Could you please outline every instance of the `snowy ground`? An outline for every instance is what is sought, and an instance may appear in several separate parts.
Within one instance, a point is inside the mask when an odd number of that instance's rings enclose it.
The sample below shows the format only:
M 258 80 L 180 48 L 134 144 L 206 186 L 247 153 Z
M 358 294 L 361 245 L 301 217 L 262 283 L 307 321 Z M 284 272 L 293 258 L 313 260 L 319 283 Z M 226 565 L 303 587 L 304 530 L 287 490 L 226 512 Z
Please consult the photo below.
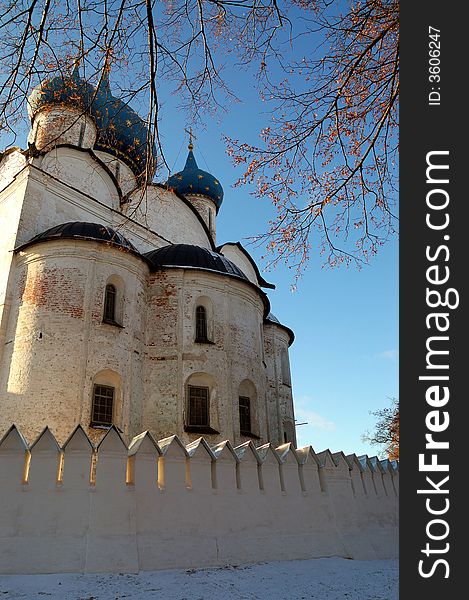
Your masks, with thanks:
M 0 575 L 0 599 L 75 600 L 121 600 L 125 599 L 192 600 L 375 600 L 398 600 L 398 560 L 363 561 L 329 558 L 312 560 L 279 562 L 245 566 L 190 570 L 171 570 L 141 573 L 137 575 L 122 574 L 118 575 L 103 574 L 95 575 L 62 574 L 58 575 Z

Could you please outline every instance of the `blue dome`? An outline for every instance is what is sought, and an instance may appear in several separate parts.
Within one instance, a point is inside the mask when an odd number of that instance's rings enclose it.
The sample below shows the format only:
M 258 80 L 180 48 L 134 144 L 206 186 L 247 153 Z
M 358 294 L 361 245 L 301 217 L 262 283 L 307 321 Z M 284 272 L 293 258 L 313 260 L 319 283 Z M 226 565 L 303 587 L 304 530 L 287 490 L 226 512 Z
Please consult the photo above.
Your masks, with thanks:
M 148 153 L 147 146 L 147 139 L 149 135 L 149 131 L 145 123 L 132 108 L 120 99 L 113 96 L 109 86 L 108 72 L 106 71 L 97 89 L 78 76 L 78 67 L 75 67 L 72 73 L 66 76 L 59 76 L 46 80 L 34 89 L 28 100 L 28 111 L 31 117 L 43 107 L 56 105 L 77 107 L 93 117 L 97 127 L 97 138 L 94 148 L 108 153 L 120 159 L 128 165 L 137 177 L 145 176 L 147 163 L 150 168 L 150 179 L 153 175 L 156 150 L 154 144 Z
M 44 81 L 39 84 L 31 93 L 28 99 L 28 112 L 31 119 L 37 111 L 46 106 L 57 105 L 70 105 L 87 111 L 93 98 L 94 91 L 93 87 L 79 76 L 77 67 L 75 67 L 70 75 L 60 75 Z
M 166 185 L 181 194 L 186 195 L 194 194 L 206 196 L 214 202 L 218 211 L 222 203 L 224 194 L 222 186 L 214 176 L 205 171 L 199 169 L 192 151 L 192 145 L 189 145 L 189 152 L 184 169 L 180 172 L 173 175 L 167 180 Z
M 98 129 L 98 136 L 95 145 L 95 149 L 103 151 L 113 155 L 127 163 L 137 177 L 143 176 L 148 162 L 152 177 L 154 173 L 154 162 L 156 154 L 156 147 L 152 145 L 149 153 L 147 147 L 149 135 L 149 131 L 145 123 L 131 107 L 118 98 L 112 95 L 107 75 L 106 73 L 96 91 L 96 95 L 91 106 L 91 114 L 94 118 Z

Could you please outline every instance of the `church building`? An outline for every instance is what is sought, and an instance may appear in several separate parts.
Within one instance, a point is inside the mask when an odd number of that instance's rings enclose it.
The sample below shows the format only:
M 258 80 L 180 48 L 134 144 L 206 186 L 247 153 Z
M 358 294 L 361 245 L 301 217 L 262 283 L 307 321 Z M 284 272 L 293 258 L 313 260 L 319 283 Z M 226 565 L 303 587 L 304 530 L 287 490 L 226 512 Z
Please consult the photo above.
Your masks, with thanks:
M 276 446 L 290 441 L 297 444 L 288 352 L 295 335 L 274 317 L 266 291 L 275 287 L 263 278 L 254 260 L 239 242 L 216 240 L 216 228 L 225 193 L 217 177 L 199 168 L 191 139 L 184 168 L 161 183 L 155 183 L 156 149 L 152 146 L 147 126 L 130 106 L 112 94 L 107 73 L 95 87 L 80 77 L 77 65 L 71 73 L 44 80 L 27 99 L 31 125 L 27 151 L 13 146 L 0 154 L 0 437 L 15 423 L 30 445 L 47 425 L 61 445 L 79 423 L 93 442 L 98 442 L 113 424 L 127 441 L 147 430 L 158 440 L 176 433 L 185 445 L 202 436 L 212 445 L 227 439 L 235 446 L 252 439 L 257 446 L 269 442 Z

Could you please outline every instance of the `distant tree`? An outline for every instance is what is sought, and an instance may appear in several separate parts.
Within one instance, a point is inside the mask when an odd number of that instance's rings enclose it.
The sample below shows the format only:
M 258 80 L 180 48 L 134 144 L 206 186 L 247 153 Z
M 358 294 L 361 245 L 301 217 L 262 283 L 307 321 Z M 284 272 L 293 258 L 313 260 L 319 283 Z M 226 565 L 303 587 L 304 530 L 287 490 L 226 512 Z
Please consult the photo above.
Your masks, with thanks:
M 387 407 L 370 413 L 378 418 L 373 433 L 367 433 L 363 435 L 363 440 L 375 445 L 381 445 L 386 452 L 390 460 L 399 459 L 399 431 L 400 427 L 399 414 L 399 404 L 398 400 L 393 398 L 391 407 Z
M 161 79 L 170 80 L 189 121 L 202 122 L 208 112 L 227 108 L 227 99 L 236 97 L 225 79 L 225 63 L 242 75 L 250 65 L 258 79 L 259 90 L 272 115 L 261 132 L 262 143 L 255 145 L 252 141 L 226 138 L 229 155 L 246 169 L 238 183 L 254 184 L 256 196 L 269 197 L 277 212 L 266 232 L 258 237 L 272 253 L 272 261 L 286 260 L 299 277 L 312 251 L 323 253 L 326 265 L 367 261 L 395 231 L 394 201 L 396 194 L 399 73 L 398 42 L 399 5 L 397 0 L 0 0 L 0 132 L 13 139 L 18 121 L 24 115 L 24 99 L 40 80 L 52 72 L 67 72 L 75 59 L 80 61 L 86 79 L 100 81 L 110 61 L 113 65 L 115 86 L 119 81 L 121 96 L 132 103 L 145 102 L 150 133 L 147 145 L 158 144 L 160 167 L 167 163 L 157 127 L 162 113 L 157 90 Z

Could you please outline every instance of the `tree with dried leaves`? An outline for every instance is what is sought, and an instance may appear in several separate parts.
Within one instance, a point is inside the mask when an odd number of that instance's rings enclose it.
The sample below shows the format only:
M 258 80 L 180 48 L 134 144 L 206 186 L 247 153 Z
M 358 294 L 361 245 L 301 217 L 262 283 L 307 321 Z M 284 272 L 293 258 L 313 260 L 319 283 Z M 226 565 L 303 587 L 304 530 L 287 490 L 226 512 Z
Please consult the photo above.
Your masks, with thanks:
M 399 402 L 395 397 L 392 401 L 392 406 L 370 413 L 377 418 L 375 429 L 372 433 L 366 433 L 363 437 L 363 441 L 367 441 L 374 445 L 381 445 L 386 452 L 390 460 L 399 460 L 399 432 L 400 428 L 399 411 Z
M 227 99 L 243 92 L 228 86 L 225 73 L 244 75 L 251 68 L 262 98 L 272 113 L 260 133 L 261 143 L 226 136 L 228 152 L 244 172 L 237 183 L 254 185 L 253 195 L 269 198 L 277 210 L 266 232 L 258 237 L 272 253 L 272 261 L 286 260 L 299 277 L 312 251 L 322 252 L 326 265 L 367 262 L 396 229 L 397 133 L 399 74 L 398 45 L 398 0 L 250 0 L 0 0 L 0 133 L 11 144 L 24 113 L 24 101 L 31 89 L 52 72 L 66 73 L 77 59 L 85 79 L 100 81 L 111 59 L 115 85 L 119 82 L 121 98 L 142 108 L 150 125 L 148 147 L 157 144 L 160 168 L 168 168 L 158 129 L 161 109 L 158 96 L 158 82 L 163 79 L 171 81 L 189 120 L 200 125 L 208 112 L 226 109 Z

